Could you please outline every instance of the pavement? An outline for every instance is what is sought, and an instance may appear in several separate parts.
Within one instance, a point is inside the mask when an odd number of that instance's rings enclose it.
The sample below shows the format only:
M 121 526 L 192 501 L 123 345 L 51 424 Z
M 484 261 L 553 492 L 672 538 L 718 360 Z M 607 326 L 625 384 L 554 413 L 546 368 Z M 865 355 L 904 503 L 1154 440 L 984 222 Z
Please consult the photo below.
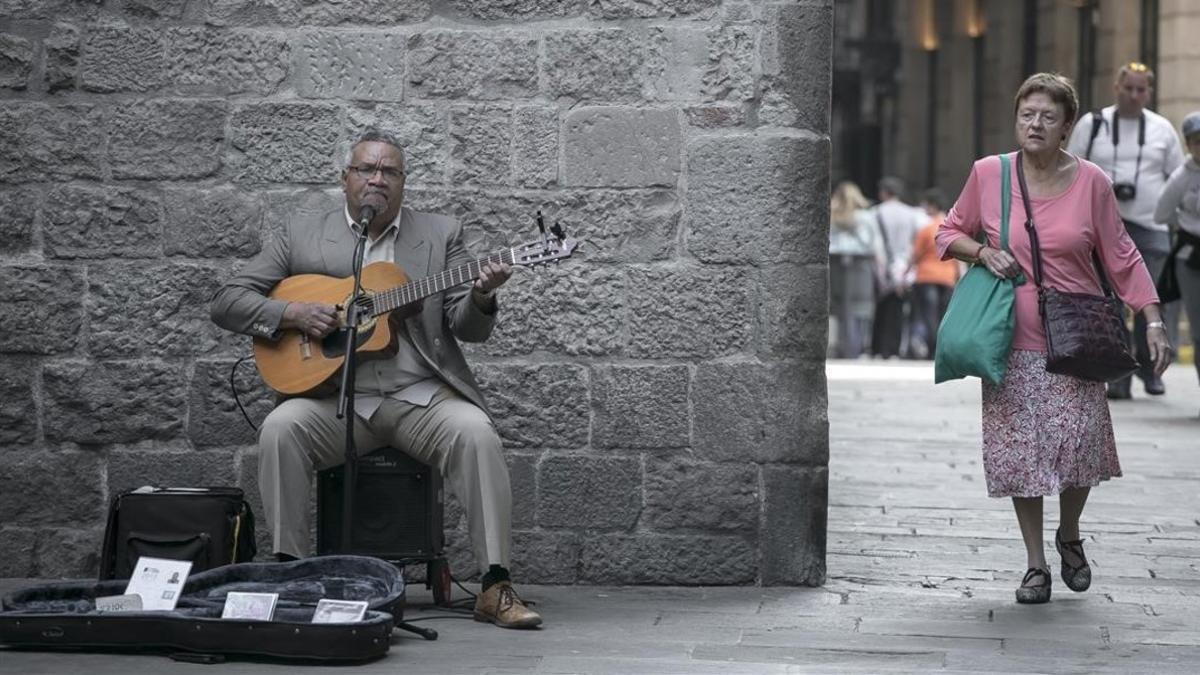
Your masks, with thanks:
M 1079 595 L 1068 591 L 1056 575 L 1052 603 L 1039 606 L 1016 605 L 1012 595 L 1024 571 L 1024 554 L 1010 501 L 987 498 L 979 456 L 979 384 L 975 379 L 934 386 L 928 363 L 855 361 L 828 363 L 831 438 L 828 579 L 823 588 L 520 587 L 547 619 L 544 629 L 508 632 L 429 606 L 425 590 L 410 593 L 408 617 L 441 631 L 436 643 L 398 632 L 386 658 L 352 667 L 237 661 L 211 666 L 178 663 L 161 656 L 0 651 L 0 673 L 370 673 L 810 673 L 947 672 L 974 673 L 1197 673 L 1200 669 L 1200 390 L 1190 367 L 1174 367 L 1167 375 L 1168 396 L 1151 399 L 1138 390 L 1136 399 L 1112 405 L 1124 476 L 1094 489 L 1081 524 L 1094 575 L 1092 589 Z M 1048 538 L 1057 526 L 1056 500 L 1046 500 Z M 0 591 L 6 592 L 34 580 L 0 580 Z

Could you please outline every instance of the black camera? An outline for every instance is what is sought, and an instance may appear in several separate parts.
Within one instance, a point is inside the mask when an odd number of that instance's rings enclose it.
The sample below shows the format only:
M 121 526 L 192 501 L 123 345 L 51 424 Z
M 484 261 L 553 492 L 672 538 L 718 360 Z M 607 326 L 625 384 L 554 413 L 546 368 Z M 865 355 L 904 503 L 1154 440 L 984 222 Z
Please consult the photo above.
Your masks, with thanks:
M 1135 199 L 1137 195 L 1137 189 L 1135 184 L 1131 183 L 1114 183 L 1113 188 L 1117 201 L 1127 201 Z

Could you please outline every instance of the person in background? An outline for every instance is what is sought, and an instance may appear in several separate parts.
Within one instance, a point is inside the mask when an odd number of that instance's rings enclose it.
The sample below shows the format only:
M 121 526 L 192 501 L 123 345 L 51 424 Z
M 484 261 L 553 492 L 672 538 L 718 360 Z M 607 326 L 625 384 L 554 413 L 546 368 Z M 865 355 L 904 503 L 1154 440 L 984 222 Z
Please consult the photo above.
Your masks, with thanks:
M 948 304 L 959 275 L 959 264 L 953 260 L 942 260 L 937 251 L 935 243 L 935 235 L 945 218 L 946 198 L 941 190 L 934 188 L 922 194 L 921 206 L 930 219 L 916 234 L 910 259 L 910 275 L 914 280 L 911 297 L 913 318 L 910 350 L 915 358 L 932 358 L 935 350 L 937 331 Z
M 1182 298 L 1187 314 L 1193 346 L 1193 358 L 1198 378 L 1200 378 L 1200 111 L 1193 111 L 1182 122 L 1182 131 L 1190 154 L 1185 162 L 1171 174 L 1160 198 L 1154 215 L 1157 222 L 1168 222 L 1177 226 L 1174 260 L 1168 260 L 1166 264 L 1174 264 Z
M 1155 210 L 1168 176 L 1183 163 L 1183 152 L 1174 128 L 1167 119 L 1146 108 L 1153 91 L 1155 73 L 1144 64 L 1133 61 L 1119 68 L 1114 85 L 1116 104 L 1084 115 L 1074 129 L 1066 150 L 1096 164 L 1109 176 L 1125 229 L 1135 243 L 1153 278 L 1158 279 L 1171 247 L 1168 226 L 1155 218 Z M 1137 374 L 1149 395 L 1165 394 L 1163 382 L 1154 372 L 1148 349 L 1145 320 L 1135 315 L 1132 341 L 1141 367 Z M 1165 308 L 1165 322 L 1171 344 L 1177 341 L 1178 303 L 1169 303 Z M 1116 399 L 1131 399 L 1131 377 L 1109 384 L 1108 397 Z
M 830 293 L 831 315 L 837 319 L 837 334 L 836 357 L 852 359 L 863 354 L 870 332 L 871 320 L 874 309 L 874 288 L 875 272 L 882 264 L 882 250 L 873 215 L 867 209 L 870 204 L 856 184 L 850 181 L 843 181 L 837 185 L 830 202 L 831 223 L 830 232 Z
M 982 383 L 982 456 L 989 497 L 1011 498 L 1026 550 L 1027 570 L 1015 595 L 1018 603 L 1045 603 L 1051 599 L 1051 577 L 1043 546 L 1043 497 L 1059 496 L 1059 526 L 1055 536 L 1063 580 L 1072 591 L 1083 592 L 1091 586 L 1091 569 L 1084 551 L 1079 521 L 1091 489 L 1102 482 L 1122 475 L 1104 384 L 1046 370 L 1046 339 L 1040 318 L 1038 285 L 1030 281 L 1015 286 L 1012 341 L 1005 374 L 1000 384 Z M 1098 260 L 1118 297 L 1147 320 L 1150 356 L 1157 376 L 1168 366 L 1170 350 L 1153 281 L 1121 218 L 1109 179 L 1099 167 L 1061 150 L 1079 110 L 1075 91 L 1068 79 L 1054 73 L 1037 73 L 1021 84 L 1014 101 L 1016 143 L 1021 151 L 1012 155 L 1011 185 L 1019 185 L 1017 163 L 1023 164 L 1044 266 L 1043 284 L 1068 293 L 1102 294 L 1094 259 Z M 935 238 L 940 255 L 983 265 L 996 277 L 1034 279 L 1031 240 L 1024 226 L 1010 227 L 1008 251 L 998 248 L 1001 213 L 1001 160 L 994 156 L 976 160 L 966 184 Z M 1011 224 L 1026 223 L 1026 212 L 1019 187 L 1010 191 Z M 985 232 L 984 243 L 975 238 Z
M 914 237 L 926 219 L 923 213 L 904 203 L 900 198 L 904 191 L 904 182 L 894 177 L 885 177 L 878 183 L 879 204 L 871 210 L 880 235 L 884 264 L 876 279 L 876 303 L 872 336 L 872 354 L 886 359 L 903 354 L 909 335 L 907 328 L 909 281 L 906 276 Z

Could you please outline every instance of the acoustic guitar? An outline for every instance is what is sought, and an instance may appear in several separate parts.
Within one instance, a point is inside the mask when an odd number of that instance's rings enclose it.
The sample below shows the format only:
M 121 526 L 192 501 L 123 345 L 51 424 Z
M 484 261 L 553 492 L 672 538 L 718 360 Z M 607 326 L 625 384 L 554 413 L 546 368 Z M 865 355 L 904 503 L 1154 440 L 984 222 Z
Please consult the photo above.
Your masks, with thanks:
M 514 266 L 535 266 L 570 257 L 581 243 L 576 240 L 560 237 L 547 237 L 499 251 L 488 256 L 416 281 L 411 281 L 397 265 L 378 261 L 362 269 L 362 292 L 358 305 L 359 326 L 355 350 L 357 362 L 394 356 L 398 348 L 398 332 L 404 319 L 419 312 L 421 300 L 456 286 L 474 282 L 484 265 L 495 261 Z M 316 274 L 303 274 L 285 278 L 271 290 L 268 297 L 282 301 L 329 304 L 337 306 L 339 328 L 317 340 L 298 330 L 285 330 L 276 341 L 255 337 L 253 347 L 255 362 L 265 383 L 281 395 L 290 397 L 327 394 L 336 386 L 335 377 L 344 362 L 347 338 L 346 315 L 354 287 L 354 277 L 340 278 Z

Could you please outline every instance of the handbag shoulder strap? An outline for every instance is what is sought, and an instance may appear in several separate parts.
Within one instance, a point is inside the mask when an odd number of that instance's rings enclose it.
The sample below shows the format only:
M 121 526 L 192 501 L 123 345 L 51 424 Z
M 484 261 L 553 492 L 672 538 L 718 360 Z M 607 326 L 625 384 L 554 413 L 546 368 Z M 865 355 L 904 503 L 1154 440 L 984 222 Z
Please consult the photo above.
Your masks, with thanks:
M 1033 212 L 1028 193 L 1027 185 L 1023 168 L 1023 152 L 1018 152 L 1017 159 L 1017 172 L 1020 190 L 1026 214 L 1025 227 L 1029 237 L 1033 262 L 1034 281 L 1038 287 L 1042 287 L 1043 268 L 1039 241 L 1033 217 Z M 1092 262 L 1097 271 L 1102 289 L 1106 296 L 1113 296 L 1113 292 L 1105 274 L 1102 264 L 1093 247 L 1092 254 Z
M 889 264 L 893 261 L 894 255 L 886 229 L 882 214 L 882 203 L 876 207 L 876 220 L 880 231 L 886 259 Z
M 1001 166 L 1000 171 L 1000 204 L 1001 212 L 1000 235 L 1000 248 L 1009 252 L 1009 232 L 1011 205 L 1011 191 L 1010 162 L 1008 154 L 999 154 Z

